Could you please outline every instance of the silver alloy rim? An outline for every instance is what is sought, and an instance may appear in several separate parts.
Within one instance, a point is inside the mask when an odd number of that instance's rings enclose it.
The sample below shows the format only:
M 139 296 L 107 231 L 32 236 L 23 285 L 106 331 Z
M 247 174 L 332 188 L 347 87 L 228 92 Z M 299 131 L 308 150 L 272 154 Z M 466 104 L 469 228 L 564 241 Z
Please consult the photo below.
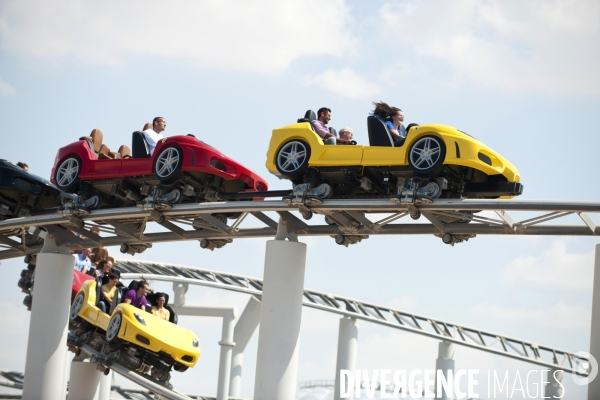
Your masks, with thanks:
M 121 322 L 121 314 L 117 314 L 110 320 L 109 325 L 107 331 L 107 340 L 112 341 L 117 335 L 120 328 Z
M 441 156 L 441 144 L 437 139 L 430 137 L 426 137 L 418 140 L 413 146 L 410 153 L 410 160 L 413 167 L 419 170 L 426 170 L 437 164 Z
M 70 315 L 70 319 L 73 320 L 77 317 L 83 305 L 84 297 L 83 295 L 78 295 L 74 301 L 72 305 Z
M 307 154 L 307 150 L 306 146 L 301 142 L 297 141 L 293 141 L 284 145 L 279 152 L 277 159 L 277 163 L 280 170 L 286 173 L 294 172 L 301 168 L 306 160 Z
M 73 183 L 78 176 L 79 168 L 79 162 L 74 158 L 68 158 L 60 165 L 56 176 L 57 180 L 57 185 L 61 187 L 66 187 Z
M 160 178 L 165 178 L 176 172 L 179 162 L 179 152 L 175 147 L 171 147 L 162 151 L 157 160 L 156 169 L 156 175 Z

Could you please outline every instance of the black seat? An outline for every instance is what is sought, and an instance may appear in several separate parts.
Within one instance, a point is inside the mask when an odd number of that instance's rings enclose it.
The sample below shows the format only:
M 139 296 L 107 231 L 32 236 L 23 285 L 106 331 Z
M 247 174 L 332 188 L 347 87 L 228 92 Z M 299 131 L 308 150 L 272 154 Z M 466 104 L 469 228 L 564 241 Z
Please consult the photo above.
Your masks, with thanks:
M 156 292 L 158 293 L 153 293 L 148 295 L 147 298 L 148 302 L 153 306 L 156 306 L 156 299 L 161 296 L 164 296 L 165 300 L 164 308 L 168 310 L 170 314 L 169 318 L 169 322 L 176 324 L 178 323 L 178 318 L 176 314 L 170 306 L 169 303 L 169 295 L 166 293 Z
M 96 277 L 95 279 L 96 285 L 96 298 L 95 305 L 98 306 L 100 301 L 102 298 L 102 280 L 100 277 Z
M 370 146 L 382 146 L 393 147 L 394 143 L 391 135 L 387 127 L 383 121 L 378 118 L 374 116 L 368 116 L 367 121 L 368 133 Z
M 123 286 L 121 287 L 117 287 L 117 290 L 116 290 L 110 307 L 109 314 L 112 315 L 115 309 L 120 303 L 124 301 L 125 296 L 129 289 L 128 287 Z
M 132 133 L 132 158 L 150 158 L 150 153 L 149 148 L 146 140 L 142 132 L 136 131 Z
M 338 134 L 336 130 L 334 129 L 336 128 L 330 127 L 329 126 L 329 131 L 333 136 L 338 137 Z

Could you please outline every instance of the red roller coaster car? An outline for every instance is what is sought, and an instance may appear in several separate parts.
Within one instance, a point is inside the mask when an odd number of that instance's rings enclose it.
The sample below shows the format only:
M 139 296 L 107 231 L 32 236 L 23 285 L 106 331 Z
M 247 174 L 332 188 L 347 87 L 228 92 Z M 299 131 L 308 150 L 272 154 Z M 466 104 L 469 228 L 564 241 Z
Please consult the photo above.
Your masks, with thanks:
M 89 137 L 83 137 L 78 141 L 59 149 L 53 166 L 51 179 L 54 184 L 64 191 L 79 194 L 82 199 L 96 197 L 97 201 L 90 207 L 109 206 L 126 206 L 134 204 L 145 207 L 151 207 L 183 202 L 190 203 L 222 200 L 220 195 L 243 192 L 260 192 L 268 190 L 267 182 L 258 175 L 209 145 L 197 139 L 193 135 L 168 137 L 159 141 L 151 156 L 142 132 L 134 132 L 132 139 L 132 153 L 127 146 L 121 146 L 117 154 L 112 152 L 102 143 L 102 133 L 96 128 Z

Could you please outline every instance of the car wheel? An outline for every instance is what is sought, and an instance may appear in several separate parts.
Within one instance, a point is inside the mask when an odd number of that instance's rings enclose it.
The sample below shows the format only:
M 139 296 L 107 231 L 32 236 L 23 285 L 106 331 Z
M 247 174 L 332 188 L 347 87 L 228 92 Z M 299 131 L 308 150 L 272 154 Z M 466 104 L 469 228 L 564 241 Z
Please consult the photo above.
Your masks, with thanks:
M 78 186 L 79 182 L 79 177 L 81 170 L 81 162 L 79 158 L 75 157 L 69 157 L 62 161 L 56 171 L 55 176 L 56 185 L 61 189 L 67 192 L 72 192 L 74 188 Z
M 82 294 L 77 295 L 72 304 L 70 310 L 69 319 L 72 321 L 77 321 L 79 313 L 83 307 L 85 299 L 84 293 L 80 293 Z
M 154 172 L 159 179 L 164 182 L 171 183 L 177 179 L 180 173 L 183 159 L 182 151 L 177 147 L 171 146 L 162 150 L 156 158 L 154 165 Z
M 108 342 L 110 342 L 114 341 L 117 337 L 121 326 L 122 320 L 122 316 L 119 312 L 118 314 L 114 315 L 109 322 L 106 333 L 106 338 Z
M 278 171 L 285 177 L 289 179 L 296 179 L 303 176 L 308 167 L 308 162 L 310 158 L 310 148 L 308 144 L 299 140 L 293 140 L 284 144 L 277 153 L 275 162 Z
M 429 136 L 424 136 L 415 141 L 410 148 L 408 158 L 409 165 L 414 172 L 424 174 L 431 174 L 440 170 L 443 164 L 445 157 L 445 146 L 442 140 L 439 137 L 427 135 Z

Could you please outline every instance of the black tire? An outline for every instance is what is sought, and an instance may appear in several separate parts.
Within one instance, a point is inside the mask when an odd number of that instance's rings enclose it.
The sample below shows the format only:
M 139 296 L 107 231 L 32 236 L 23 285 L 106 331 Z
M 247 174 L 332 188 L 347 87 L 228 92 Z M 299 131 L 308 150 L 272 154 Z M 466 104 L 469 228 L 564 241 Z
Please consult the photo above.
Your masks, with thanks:
M 70 321 L 74 322 L 79 320 L 79 313 L 83 307 L 85 300 L 85 296 L 83 293 L 79 293 L 74 299 L 70 309 L 69 317 Z
M 183 158 L 183 154 L 180 148 L 174 146 L 170 146 L 161 150 L 159 154 L 155 158 L 153 170 L 156 176 L 164 183 L 170 184 L 175 182 L 180 177 Z
M 308 168 L 308 162 L 310 158 L 310 147 L 306 142 L 299 140 L 292 140 L 282 145 L 278 151 L 275 158 L 275 162 L 277 169 L 283 177 L 293 180 L 303 177 Z
M 434 174 L 442 169 L 446 150 L 445 145 L 442 139 L 436 136 L 430 135 L 419 137 L 411 146 L 408 153 L 408 161 L 411 168 L 416 174 L 430 175 Z
M 116 313 L 110 320 L 107 329 L 106 334 L 106 338 L 108 342 L 114 342 L 118 337 L 118 333 L 120 329 L 122 322 L 122 316 L 120 313 Z
M 65 192 L 74 193 L 79 186 L 80 182 L 79 176 L 81 172 L 81 160 L 77 157 L 71 156 L 66 158 L 58 164 L 54 178 L 56 182 L 56 186 Z

